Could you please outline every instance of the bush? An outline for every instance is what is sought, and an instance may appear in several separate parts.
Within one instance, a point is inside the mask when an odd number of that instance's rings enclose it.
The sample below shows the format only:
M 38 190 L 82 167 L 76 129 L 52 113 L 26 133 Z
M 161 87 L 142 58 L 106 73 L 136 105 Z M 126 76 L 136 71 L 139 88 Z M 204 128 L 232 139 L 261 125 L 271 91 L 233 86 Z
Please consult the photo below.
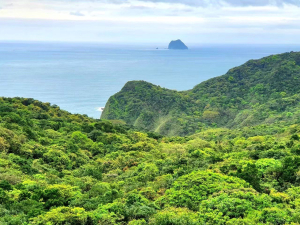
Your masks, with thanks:
M 171 189 L 167 190 L 165 196 L 161 197 L 158 201 L 161 205 L 169 205 L 179 207 L 186 207 L 192 210 L 198 210 L 200 204 L 203 200 L 207 199 L 209 195 L 218 192 L 222 190 L 242 188 L 249 187 L 249 184 L 244 181 L 240 179 L 235 177 L 231 177 L 224 175 L 216 173 L 204 171 L 196 171 L 181 177 L 176 180 L 172 186 Z
M 198 213 L 193 212 L 185 208 L 175 208 L 171 207 L 159 212 L 153 216 L 150 220 L 149 224 L 152 225 L 197 225 L 202 224 L 202 220 L 201 222 L 199 217 Z
M 50 210 L 50 211 L 45 214 L 31 219 L 31 224 L 34 225 L 63 225 L 67 224 L 78 225 L 85 225 L 88 216 L 84 209 L 82 208 L 57 207 L 59 208 L 56 208 Z

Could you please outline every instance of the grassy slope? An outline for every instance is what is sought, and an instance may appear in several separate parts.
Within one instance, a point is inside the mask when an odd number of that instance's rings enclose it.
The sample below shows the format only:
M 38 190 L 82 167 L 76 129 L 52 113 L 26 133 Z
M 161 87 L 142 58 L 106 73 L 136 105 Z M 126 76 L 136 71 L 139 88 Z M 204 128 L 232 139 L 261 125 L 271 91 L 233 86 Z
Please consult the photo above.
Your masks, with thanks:
M 155 131 L 165 135 L 185 135 L 194 133 L 208 127 L 224 127 L 235 128 L 260 124 L 281 123 L 283 122 L 292 124 L 298 121 L 300 107 L 299 103 L 300 67 L 300 53 L 296 52 L 292 52 L 278 55 L 274 55 L 258 60 L 251 60 L 241 66 L 229 70 L 227 74 L 204 82 L 196 86 L 192 90 L 179 92 L 159 87 L 143 81 L 133 81 L 126 84 L 121 91 L 110 98 L 102 115 L 103 119 L 120 119 L 139 128 Z

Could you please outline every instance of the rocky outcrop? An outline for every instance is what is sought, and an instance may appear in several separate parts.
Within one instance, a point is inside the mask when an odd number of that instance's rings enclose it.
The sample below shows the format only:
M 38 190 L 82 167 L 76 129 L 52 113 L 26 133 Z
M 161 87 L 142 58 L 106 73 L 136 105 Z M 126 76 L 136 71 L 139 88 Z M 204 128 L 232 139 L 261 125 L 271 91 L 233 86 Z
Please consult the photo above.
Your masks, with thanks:
M 171 41 L 168 47 L 168 49 L 175 50 L 173 49 L 177 50 L 176 49 L 182 50 L 186 50 L 189 48 L 179 39 L 177 40 Z

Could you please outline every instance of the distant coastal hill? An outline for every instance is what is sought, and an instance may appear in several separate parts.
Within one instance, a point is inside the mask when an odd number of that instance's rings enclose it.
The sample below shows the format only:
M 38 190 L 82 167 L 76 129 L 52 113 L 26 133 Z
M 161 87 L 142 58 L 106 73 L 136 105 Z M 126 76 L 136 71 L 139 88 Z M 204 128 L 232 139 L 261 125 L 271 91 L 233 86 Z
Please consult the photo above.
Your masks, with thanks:
M 189 48 L 179 39 L 177 40 L 171 41 L 168 47 L 168 49 L 173 50 L 179 49 L 180 50 L 186 50 Z
M 133 125 L 139 128 L 146 129 L 166 135 L 183 135 L 192 134 L 207 127 L 216 127 L 239 128 L 261 124 L 279 123 L 284 124 L 291 124 L 299 122 L 300 114 L 300 52 L 292 52 L 278 55 L 274 55 L 257 60 L 251 60 L 241 66 L 229 70 L 227 74 L 219 77 L 213 78 L 199 84 L 192 89 L 187 91 L 177 91 L 164 88 L 142 81 L 132 81 L 127 83 L 120 92 L 110 97 L 102 114 L 102 119 L 119 119 L 123 120 L 128 124 Z

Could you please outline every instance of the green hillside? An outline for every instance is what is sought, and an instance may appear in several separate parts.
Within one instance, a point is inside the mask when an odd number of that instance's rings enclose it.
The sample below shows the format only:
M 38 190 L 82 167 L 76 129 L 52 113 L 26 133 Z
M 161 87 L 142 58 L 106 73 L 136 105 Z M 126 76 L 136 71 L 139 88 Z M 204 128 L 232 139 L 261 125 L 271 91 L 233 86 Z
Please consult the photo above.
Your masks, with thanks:
M 300 94 L 298 90 L 300 79 L 300 53 L 288 53 L 249 62 L 231 70 L 226 75 L 211 79 L 198 85 L 192 90 L 181 92 L 169 90 L 141 81 L 128 82 L 120 92 L 110 98 L 102 117 L 110 120 L 90 118 L 84 115 L 72 114 L 62 110 L 58 106 L 25 98 L 0 98 L 0 225 L 184 225 L 235 225 L 288 224 L 295 225 L 300 223 L 300 120 Z
M 179 92 L 159 87 L 143 81 L 136 81 L 128 82 L 120 92 L 111 97 L 107 103 L 101 118 L 106 119 L 117 119 L 125 121 L 128 124 L 133 125 L 140 129 L 145 129 L 157 132 L 161 134 L 170 136 L 175 135 L 180 135 L 182 136 L 195 133 L 210 127 L 216 127 L 239 128 L 261 124 L 274 124 L 283 123 L 288 125 L 299 122 L 300 110 L 299 100 L 300 100 L 300 52 L 292 52 L 278 55 L 274 55 L 258 60 L 251 60 L 239 67 L 234 68 L 228 71 L 225 75 L 208 80 L 196 86 L 191 90 Z
M 119 121 L 96 120 L 80 115 L 74 115 L 62 110 L 58 106 L 40 102 L 32 99 L 18 98 L 0 98 L 0 225 L 160 225 L 271 224 L 299 224 L 300 220 L 300 136 L 300 124 L 287 126 L 282 123 L 232 129 L 223 128 L 209 129 L 187 137 L 165 137 L 150 133 L 139 132 L 131 127 L 125 126 Z M 156 90 L 167 93 L 161 99 L 168 99 L 168 92 L 183 99 L 183 95 L 156 87 L 145 83 L 140 83 Z M 179 100 L 176 107 L 184 107 Z M 125 88 L 129 89 L 133 87 L 130 82 Z M 191 102 L 187 97 L 185 103 Z

